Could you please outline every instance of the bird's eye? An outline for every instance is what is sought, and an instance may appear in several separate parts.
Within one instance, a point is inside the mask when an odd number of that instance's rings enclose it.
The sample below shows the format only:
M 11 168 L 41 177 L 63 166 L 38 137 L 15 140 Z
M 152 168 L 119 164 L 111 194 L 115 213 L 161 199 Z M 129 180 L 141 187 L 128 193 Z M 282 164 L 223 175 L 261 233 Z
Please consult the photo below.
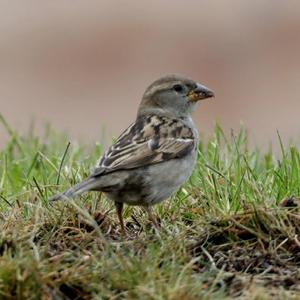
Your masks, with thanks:
M 173 87 L 173 89 L 177 92 L 182 92 L 184 90 L 183 86 L 179 84 L 175 84 Z

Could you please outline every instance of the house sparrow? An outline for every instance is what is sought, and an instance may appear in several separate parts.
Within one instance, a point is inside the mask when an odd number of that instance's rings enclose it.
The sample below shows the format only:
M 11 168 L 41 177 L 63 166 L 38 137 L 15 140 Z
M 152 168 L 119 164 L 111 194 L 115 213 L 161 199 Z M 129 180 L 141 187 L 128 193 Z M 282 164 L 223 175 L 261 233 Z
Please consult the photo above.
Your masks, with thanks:
M 151 211 L 151 206 L 164 200 L 174 193 L 190 176 L 194 168 L 197 158 L 198 132 L 192 120 L 191 115 L 198 101 L 204 99 L 213 97 L 214 93 L 206 87 L 190 79 L 177 75 L 168 75 L 153 82 L 146 90 L 139 106 L 135 122 L 126 129 L 100 159 L 91 175 L 85 180 L 79 183 L 60 194 L 51 197 L 49 201 L 59 200 L 72 198 L 88 191 L 97 191 L 104 192 L 108 198 L 114 201 L 122 232 L 126 233 L 122 216 L 123 204 L 143 206 L 148 213 L 150 220 L 156 224 L 156 220 Z

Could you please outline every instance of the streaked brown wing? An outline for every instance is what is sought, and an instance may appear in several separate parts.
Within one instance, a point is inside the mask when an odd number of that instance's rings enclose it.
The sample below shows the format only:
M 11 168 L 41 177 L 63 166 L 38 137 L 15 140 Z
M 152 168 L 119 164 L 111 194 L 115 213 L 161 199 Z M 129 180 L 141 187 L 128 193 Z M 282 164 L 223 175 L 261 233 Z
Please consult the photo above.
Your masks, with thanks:
M 195 147 L 195 142 L 192 130 L 178 120 L 155 116 L 147 116 L 139 119 L 126 130 L 118 139 L 115 144 L 110 147 L 101 158 L 99 164 L 95 169 L 91 176 L 96 176 L 112 172 L 116 170 L 127 169 L 131 169 L 185 156 Z

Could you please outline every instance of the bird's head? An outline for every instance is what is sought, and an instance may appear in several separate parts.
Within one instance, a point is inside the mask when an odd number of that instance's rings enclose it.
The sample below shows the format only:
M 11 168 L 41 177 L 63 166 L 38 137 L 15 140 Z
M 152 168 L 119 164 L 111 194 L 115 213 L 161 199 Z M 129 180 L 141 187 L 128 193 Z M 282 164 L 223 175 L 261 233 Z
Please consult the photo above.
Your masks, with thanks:
M 178 75 L 167 75 L 153 82 L 146 90 L 144 94 L 138 111 L 138 115 L 155 114 L 161 114 L 173 117 L 188 117 L 193 111 L 197 102 L 204 99 L 214 97 L 214 93 L 206 87 L 188 78 Z

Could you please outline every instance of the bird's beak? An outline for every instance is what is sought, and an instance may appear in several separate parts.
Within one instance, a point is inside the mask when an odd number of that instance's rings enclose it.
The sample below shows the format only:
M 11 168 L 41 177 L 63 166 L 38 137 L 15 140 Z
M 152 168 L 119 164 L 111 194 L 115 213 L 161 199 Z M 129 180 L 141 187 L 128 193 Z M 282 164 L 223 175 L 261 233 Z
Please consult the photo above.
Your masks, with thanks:
M 212 91 L 208 88 L 198 83 L 197 84 L 196 88 L 195 88 L 188 93 L 188 101 L 191 102 L 196 102 L 200 100 L 202 100 L 208 98 L 214 97 L 214 92 Z

